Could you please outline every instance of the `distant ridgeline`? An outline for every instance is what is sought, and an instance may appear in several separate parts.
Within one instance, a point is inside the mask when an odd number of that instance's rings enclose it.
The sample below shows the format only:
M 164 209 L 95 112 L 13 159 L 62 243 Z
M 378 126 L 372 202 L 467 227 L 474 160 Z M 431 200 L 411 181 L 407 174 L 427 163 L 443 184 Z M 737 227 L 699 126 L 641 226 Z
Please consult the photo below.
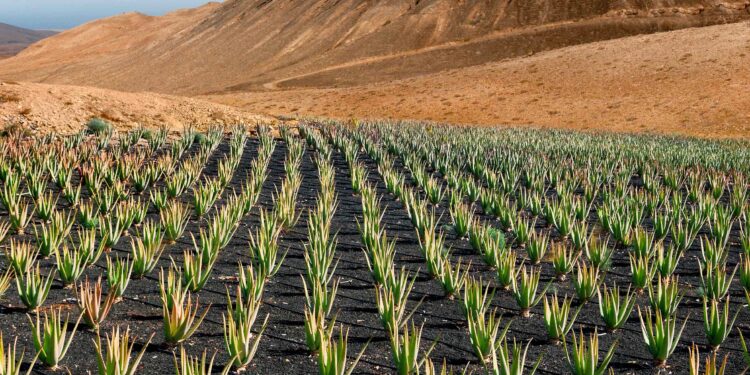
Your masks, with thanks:
M 0 64 L 0 78 L 95 86 L 130 91 L 151 91 L 192 95 L 230 91 L 257 90 L 292 87 L 331 87 L 392 80 L 438 71 L 475 65 L 567 46 L 634 35 L 750 19 L 750 8 L 745 0 L 729 0 L 719 3 L 712 0 L 643 0 L 638 2 L 603 0 L 500 0 L 488 1 L 422 0 L 338 1 L 314 0 L 304 1 L 229 0 L 156 17 L 132 13 L 91 22 L 59 34 Z

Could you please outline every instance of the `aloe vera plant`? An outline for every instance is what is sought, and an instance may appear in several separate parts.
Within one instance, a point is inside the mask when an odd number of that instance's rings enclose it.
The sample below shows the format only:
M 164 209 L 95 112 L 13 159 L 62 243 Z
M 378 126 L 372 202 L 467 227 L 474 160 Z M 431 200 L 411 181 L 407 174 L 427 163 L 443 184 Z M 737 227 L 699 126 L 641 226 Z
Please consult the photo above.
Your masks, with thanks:
M 674 315 L 682 299 L 683 295 L 679 288 L 679 279 L 675 277 L 673 278 L 659 278 L 655 287 L 649 287 L 649 298 L 651 306 L 654 310 L 659 310 L 663 316 L 670 316 Z
M 199 375 L 212 374 L 214 365 L 215 353 L 208 361 L 205 349 L 200 357 L 194 357 L 189 355 L 183 346 L 180 346 L 180 350 L 179 361 L 176 353 L 173 354 L 173 358 L 176 375 Z M 221 372 L 222 375 L 227 375 L 231 369 L 231 361 Z
M 534 270 L 533 268 L 527 272 L 526 266 L 522 266 L 518 274 L 518 278 L 513 280 L 512 287 L 513 295 L 521 311 L 520 312 L 521 316 L 527 318 L 531 316 L 531 309 L 540 302 L 549 287 L 552 283 L 548 283 L 541 292 L 538 292 L 538 287 L 540 275 L 540 270 Z
M 376 303 L 382 324 L 388 333 L 393 334 L 397 333 L 410 318 L 414 313 L 421 303 L 417 303 L 410 311 L 407 306 L 410 294 L 416 279 L 416 274 L 412 277 L 403 267 L 397 277 L 394 273 L 382 287 L 376 289 Z
M 261 301 L 267 278 L 262 272 L 257 272 L 251 264 L 244 268 L 240 261 L 239 265 L 238 280 L 238 286 L 243 299 L 248 300 L 253 299 L 251 300 Z
M 650 286 L 657 269 L 648 258 L 640 258 L 633 254 L 630 254 L 631 284 L 634 288 L 636 292 L 641 293 L 646 287 Z
M 597 291 L 599 302 L 599 309 L 600 315 L 609 331 L 613 331 L 622 327 L 626 322 L 636 302 L 636 295 L 630 292 L 630 286 L 626 292 L 623 299 L 621 299 L 620 291 L 616 284 L 613 288 L 609 289 L 605 284 Z
M 608 246 L 607 240 L 601 240 L 599 236 L 592 234 L 589 238 L 587 243 L 584 247 L 584 252 L 592 266 L 599 270 L 606 270 L 609 266 L 612 257 L 614 253 L 614 248 Z
M 526 249 L 530 264 L 534 265 L 539 264 L 546 254 L 548 250 L 549 244 L 549 235 L 541 235 L 533 231 L 529 239 Z
M 205 256 L 201 253 L 194 255 L 190 250 L 186 250 L 183 254 L 182 281 L 185 286 L 192 292 L 197 292 L 201 290 L 208 281 L 209 279 L 215 263 L 218 258 L 214 256 L 214 257 Z M 177 267 L 173 260 L 173 265 L 176 269 Z
M 77 303 L 86 324 L 92 329 L 98 331 L 100 325 L 108 315 L 113 307 L 117 297 L 115 293 L 110 292 L 104 299 L 102 296 L 102 282 L 100 276 L 96 283 L 90 283 L 88 279 L 83 282 L 79 287 L 75 289 Z
M 129 257 L 124 260 L 118 256 L 113 263 L 110 257 L 107 257 L 107 281 L 109 289 L 109 294 L 113 295 L 114 301 L 119 302 L 122 298 L 129 283 L 133 268 L 134 263 L 129 261 Z
M 506 290 L 510 289 L 520 270 L 520 268 L 516 266 L 516 253 L 512 250 L 504 250 L 506 251 L 497 252 L 495 255 L 496 258 L 494 262 L 496 269 L 497 280 L 502 287 Z
M 252 332 L 252 327 L 254 323 L 254 319 L 241 319 L 237 320 L 230 314 L 224 315 L 224 340 L 227 351 L 233 359 L 231 362 L 233 367 L 238 370 L 244 369 L 254 358 L 264 332 L 268 323 L 269 315 L 267 315 L 258 333 Z
M 287 177 L 282 184 L 281 188 L 277 190 L 274 196 L 274 210 L 273 215 L 278 221 L 281 226 L 286 229 L 294 227 L 299 219 L 300 215 L 296 208 L 296 204 L 297 198 L 301 184 L 301 177 L 299 174 L 299 164 L 295 162 L 288 172 Z
M 37 230 L 37 227 L 34 227 L 35 235 L 38 245 L 40 254 L 44 257 L 48 257 L 51 255 L 56 254 L 59 248 L 63 243 L 65 238 L 70 230 L 70 226 L 62 227 L 63 223 L 54 221 L 48 225 L 43 223 L 41 226 L 41 231 Z
M 531 340 L 529 340 L 525 347 L 518 344 L 514 338 L 512 347 L 509 351 L 507 337 L 505 337 L 496 348 L 492 356 L 493 361 L 489 372 L 494 375 L 521 375 L 525 374 L 532 375 L 535 373 L 541 362 L 542 356 L 540 355 L 537 360 L 528 372 L 525 371 L 526 365 L 526 360 L 529 348 L 531 344 Z
M 185 230 L 189 219 L 189 211 L 185 205 L 172 200 L 164 209 L 160 211 L 161 226 L 164 230 L 164 237 L 168 243 L 175 243 L 177 239 L 181 237 Z
M 97 364 L 100 375 L 134 375 L 153 337 L 153 333 L 143 346 L 140 352 L 134 357 L 132 356 L 135 343 L 131 338 L 129 328 L 122 333 L 119 326 L 112 329 L 112 333 L 107 335 L 105 341 L 107 346 L 105 351 L 99 336 L 94 342 L 97 355 Z
M 596 329 L 589 337 L 588 343 L 582 331 L 578 337 L 573 333 L 573 351 L 565 350 L 568 363 L 572 374 L 577 375 L 602 375 L 606 372 L 613 357 L 617 346 L 617 342 L 613 343 L 601 361 L 599 359 L 599 340 Z
M 376 285 L 385 285 L 390 278 L 392 277 L 395 252 L 395 241 L 389 241 L 385 233 L 381 232 L 371 245 L 369 252 L 365 250 L 365 259 L 373 279 Z
M 731 283 L 740 265 L 737 265 L 730 276 L 727 272 L 724 264 L 713 266 L 708 266 L 704 269 L 699 261 L 699 270 L 701 278 L 703 296 L 713 300 L 722 300 L 727 294 L 731 285 Z
M 486 233 L 481 246 L 481 252 L 482 258 L 487 265 L 495 268 L 499 265 L 496 262 L 500 256 L 507 253 L 508 247 L 505 237 L 501 232 L 491 227 L 486 227 Z
M 199 302 L 197 298 L 194 305 L 192 302 L 192 297 L 189 291 L 182 292 L 181 289 L 175 289 L 173 283 L 162 274 L 160 277 L 160 292 L 162 304 L 163 318 L 163 330 L 165 342 L 171 345 L 177 344 L 189 338 L 199 327 L 210 309 L 210 305 L 205 308 L 202 315 L 198 318 Z
M 495 292 L 490 285 L 484 286 L 481 278 L 477 279 L 470 277 L 468 277 L 464 286 L 463 291 L 462 308 L 465 316 L 476 315 L 487 308 L 490 304 L 494 296 Z
M 472 225 L 472 221 L 474 216 L 474 212 L 468 205 L 464 204 L 460 204 L 455 207 L 451 208 L 450 212 L 453 223 L 453 227 L 455 231 L 457 237 L 461 238 L 467 235 L 471 229 Z
M 23 203 L 19 203 L 19 204 L 9 209 L 9 221 L 11 228 L 15 230 L 19 235 L 24 234 L 26 228 L 31 221 L 32 217 L 29 212 L 28 204 Z
M 84 203 L 79 206 L 78 215 L 77 214 L 78 221 L 81 226 L 86 229 L 91 229 L 97 227 L 99 220 L 99 213 L 97 208 L 90 203 Z
M 713 351 L 711 355 L 707 356 L 705 362 L 705 369 L 702 375 L 724 375 L 729 357 L 730 356 L 726 354 L 722 362 L 717 362 L 717 352 Z M 701 358 L 698 347 L 694 342 L 689 349 L 689 353 L 690 375 L 701 375 Z
M 600 282 L 601 284 L 599 269 L 598 269 L 592 265 L 590 266 L 582 262 L 579 262 L 576 268 L 575 278 L 572 279 L 572 283 L 575 291 L 580 302 L 585 303 L 597 292 Z
M 285 252 L 279 259 L 279 248 L 278 239 L 281 233 L 281 227 L 274 214 L 268 214 L 265 210 L 261 210 L 259 225 L 254 234 L 250 232 L 250 253 L 255 268 L 268 278 L 276 274 L 286 256 Z
M 570 315 L 572 299 L 568 299 L 567 296 L 563 298 L 562 303 L 560 303 L 556 292 L 551 300 L 544 296 L 544 321 L 547 332 L 548 339 L 552 342 L 556 344 L 563 340 L 567 334 L 572 328 L 575 321 L 583 305 L 581 305 Z
M 567 278 L 567 274 L 572 271 L 581 254 L 573 251 L 563 243 L 554 243 L 551 245 L 552 257 L 553 257 L 552 261 L 558 281 L 562 281 Z
M 738 315 L 739 311 L 736 312 L 730 322 L 729 311 L 729 297 L 727 297 L 723 310 L 719 308 L 719 303 L 715 300 L 708 302 L 706 297 L 703 298 L 703 321 L 707 339 L 710 346 L 715 350 L 725 341 L 732 329 Z
M 35 268 L 31 268 L 25 272 L 25 274 L 16 278 L 16 283 L 19 296 L 23 304 L 31 311 L 35 311 L 41 306 L 47 298 L 52 284 L 52 272 L 45 280 L 41 274 L 39 263 Z
M 408 324 L 403 328 L 403 332 L 395 332 L 391 337 L 391 347 L 392 357 L 396 368 L 396 372 L 400 375 L 404 375 L 419 374 L 420 369 L 427 359 L 434 348 L 437 342 L 435 342 L 423 352 L 420 357 L 420 351 L 423 327 L 417 328 L 413 322 Z
M 132 270 L 131 274 L 133 278 L 139 279 L 152 271 L 156 266 L 161 255 L 165 248 L 161 243 L 150 245 L 145 244 L 143 239 L 135 237 L 131 241 Z
M 492 360 L 492 356 L 493 352 L 499 343 L 503 341 L 510 326 L 509 322 L 501 332 L 501 320 L 496 310 L 489 310 L 489 305 L 486 305 L 476 312 L 467 315 L 468 328 L 470 341 L 474 350 L 475 354 L 483 365 L 487 366 Z
M 12 347 L 9 342 L 6 347 L 2 332 L 0 332 L 0 372 L 5 375 L 23 375 L 22 368 L 25 352 L 23 351 L 18 355 L 17 347 L 18 337 L 14 338 Z M 30 375 L 33 369 L 37 359 L 35 356 L 25 373 L 25 375 Z
M 428 266 L 428 270 L 433 277 L 437 277 L 442 273 L 445 266 L 445 262 L 449 259 L 448 253 L 444 247 L 445 237 L 443 233 L 437 231 L 436 226 L 434 221 L 433 224 L 428 227 L 421 233 L 417 231 L 418 239 L 420 243 L 420 248 Z
M 35 263 L 39 254 L 39 250 L 34 248 L 29 242 L 21 242 L 14 239 L 11 242 L 9 250 L 6 254 L 6 257 L 10 264 L 16 275 L 24 275 L 30 270 Z
M 72 342 L 81 319 L 80 315 L 68 337 L 69 316 L 63 320 L 61 311 L 53 309 L 50 313 L 44 313 L 44 323 L 40 322 L 40 316 L 37 311 L 35 322 L 29 315 L 28 317 L 30 325 L 32 329 L 32 342 L 37 354 L 38 359 L 53 370 L 58 369 L 60 363 L 65 356 Z
M 444 262 L 442 272 L 438 275 L 438 280 L 443 289 L 446 298 L 450 300 L 454 299 L 456 294 L 462 290 L 466 282 L 471 266 L 470 262 L 465 266 L 462 265 L 462 260 L 459 258 L 453 267 L 449 262 Z
M 57 268 L 58 274 L 62 282 L 65 287 L 71 287 L 83 274 L 87 265 L 86 260 L 79 251 L 71 250 L 65 244 L 60 250 L 55 253 L 57 261 Z
M 687 317 L 684 321 L 681 327 L 677 331 L 676 326 L 677 317 L 663 316 L 659 309 L 654 313 L 647 309 L 644 315 L 639 307 L 638 309 L 644 341 L 655 362 L 658 367 L 664 367 L 668 358 L 675 350 L 687 322 Z
M 319 372 L 320 375 L 350 375 L 352 374 L 367 348 L 368 344 L 364 345 L 360 352 L 350 364 L 347 364 L 348 338 L 348 330 L 344 331 L 343 326 L 339 331 L 339 337 L 337 342 L 331 335 L 325 335 L 321 344 L 321 348 L 317 357 Z
M 36 215 L 43 221 L 50 220 L 55 212 L 58 199 L 58 196 L 53 196 L 51 191 L 43 194 L 36 198 L 35 211 Z

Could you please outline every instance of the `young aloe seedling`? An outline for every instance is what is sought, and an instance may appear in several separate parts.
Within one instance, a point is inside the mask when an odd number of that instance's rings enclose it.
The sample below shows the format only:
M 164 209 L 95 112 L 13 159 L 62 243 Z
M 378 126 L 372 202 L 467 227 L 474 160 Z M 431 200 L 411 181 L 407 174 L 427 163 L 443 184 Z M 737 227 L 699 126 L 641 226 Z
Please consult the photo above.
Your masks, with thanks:
M 40 266 L 37 264 L 36 268 L 31 268 L 25 273 L 23 277 L 17 277 L 16 282 L 19 296 L 22 302 L 27 308 L 30 311 L 35 311 L 41 306 L 42 306 L 48 295 L 52 284 L 52 274 L 51 272 L 45 281 L 41 275 Z
M 616 284 L 612 289 L 608 289 L 606 285 L 602 285 L 602 288 L 597 291 L 599 302 L 600 315 L 604 321 L 609 331 L 613 331 L 622 327 L 627 321 L 634 306 L 636 301 L 636 297 L 635 293 L 630 293 L 630 286 L 625 294 L 625 298 L 621 300 L 620 291 Z
M 599 338 L 596 330 L 589 336 L 588 345 L 582 330 L 580 333 L 580 339 L 573 333 L 573 348 L 572 352 L 566 349 L 566 356 L 572 375 L 602 375 L 607 371 L 610 362 L 615 352 L 617 345 L 617 341 L 612 345 L 600 363 L 599 358 Z
M 471 261 L 466 266 L 462 266 L 462 259 L 459 258 L 454 267 L 447 261 L 443 264 L 444 269 L 438 277 L 440 283 L 447 299 L 452 300 L 456 297 L 454 296 L 461 291 L 465 284 L 471 267 Z
M 656 272 L 656 268 L 650 260 L 649 258 L 641 258 L 631 253 L 629 255 L 630 259 L 631 279 L 631 284 L 637 293 L 641 294 L 645 288 L 650 287 L 654 276 Z
M 574 251 L 561 242 L 551 244 L 552 261 L 558 281 L 563 281 L 567 278 L 567 274 L 572 271 L 580 256 L 580 253 Z
M 406 325 L 403 330 L 403 333 L 399 332 L 395 332 L 391 337 L 391 346 L 393 359 L 398 375 L 405 375 L 418 374 L 420 369 L 427 359 L 437 343 L 435 342 L 425 350 L 420 358 L 420 348 L 421 338 L 423 330 L 421 325 L 418 329 L 412 321 L 411 325 Z
M 541 363 L 542 357 L 541 354 L 529 372 L 525 372 L 526 364 L 526 359 L 531 342 L 530 339 L 525 347 L 517 344 L 514 337 L 512 350 L 509 350 L 507 336 L 499 344 L 492 355 L 492 359 L 491 373 L 495 375 L 522 375 L 525 373 L 529 375 L 533 375 Z
M 673 278 L 659 278 L 655 288 L 652 285 L 649 289 L 649 298 L 652 309 L 660 311 L 663 316 L 672 316 L 676 311 L 683 296 L 679 289 L 679 279 L 675 277 Z
M 520 312 L 521 316 L 527 318 L 531 316 L 531 309 L 539 303 L 545 294 L 551 284 L 551 282 L 546 285 L 542 291 L 538 293 L 538 287 L 541 271 L 533 268 L 528 272 L 527 271 L 526 266 L 522 266 L 517 279 L 514 279 L 512 286 L 513 294 L 518 306 L 521 310 Z
M 349 364 L 347 364 L 348 338 L 348 330 L 344 330 L 342 326 L 339 331 L 339 338 L 336 342 L 331 335 L 323 335 L 323 341 L 317 357 L 319 370 L 319 375 L 351 375 L 362 357 L 369 343 L 364 345 L 357 357 Z
M 4 375 L 21 375 L 23 374 L 21 369 L 23 364 L 23 359 L 26 352 L 21 351 L 20 356 L 17 355 L 17 345 L 18 337 L 15 338 L 11 347 L 8 342 L 7 348 L 4 341 L 2 332 L 0 332 L 0 372 Z M 33 369 L 37 359 L 35 356 L 25 374 L 26 375 L 30 375 Z
M 729 296 L 724 304 L 723 313 L 720 310 L 718 301 L 714 300 L 708 302 L 706 297 L 703 298 L 703 321 L 708 343 L 715 351 L 724 341 L 728 336 L 740 311 L 737 311 L 731 321 L 729 319 Z
M 572 279 L 572 283 L 576 292 L 579 301 L 582 304 L 586 303 L 596 293 L 600 283 L 599 270 L 593 266 L 589 266 L 582 262 L 579 262 L 576 269 L 577 271 L 574 278 Z
M 80 315 L 68 337 L 67 338 L 69 321 L 67 317 L 63 322 L 60 310 L 53 309 L 50 314 L 44 313 L 44 324 L 41 324 L 39 312 L 36 313 L 36 323 L 28 316 L 29 322 L 33 332 L 32 341 L 34 347 L 37 353 L 38 359 L 53 370 L 58 369 L 60 363 L 66 354 L 72 342 L 79 324 L 82 317 Z
M 546 254 L 548 250 L 549 244 L 549 234 L 544 234 L 540 235 L 533 231 L 528 241 L 528 245 L 526 249 L 530 264 L 534 265 L 539 264 Z
M 278 239 L 282 229 L 281 225 L 273 214 L 268 214 L 265 210 L 261 210 L 259 226 L 254 234 L 250 232 L 250 241 L 249 248 L 254 267 L 268 278 L 272 277 L 279 269 L 287 253 L 284 253 L 279 260 L 278 256 L 279 248 Z
M 109 257 L 107 257 L 107 281 L 109 288 L 109 294 L 114 295 L 115 302 L 119 302 L 122 298 L 129 283 L 133 268 L 133 263 L 127 258 L 123 261 L 121 258 L 117 257 L 113 263 Z
M 717 352 L 713 351 L 711 355 L 707 356 L 705 362 L 705 369 L 702 375 L 724 375 L 729 357 L 729 354 L 725 355 L 724 359 L 721 363 L 717 362 Z M 698 347 L 697 345 L 693 343 L 689 350 L 690 375 L 701 375 L 701 358 Z
M 100 375 L 134 375 L 154 335 L 153 333 L 144 345 L 139 353 L 133 359 L 132 355 L 135 343 L 131 340 L 129 328 L 122 334 L 119 325 L 112 329 L 111 335 L 107 335 L 106 340 L 107 347 L 106 352 L 101 342 L 101 338 L 97 333 L 97 340 L 94 342 L 97 355 L 97 362 Z
M 98 332 L 100 325 L 108 315 L 114 305 L 116 298 L 116 294 L 110 292 L 105 298 L 102 298 L 102 287 L 101 276 L 96 283 L 90 283 L 88 279 L 84 282 L 75 290 L 79 308 L 84 318 L 84 322 L 92 329 Z
M 639 307 L 638 309 L 644 341 L 655 362 L 658 367 L 664 367 L 669 357 L 675 350 L 687 322 L 687 317 L 684 321 L 680 329 L 676 331 L 676 317 L 668 316 L 663 316 L 661 311 L 657 310 L 654 315 L 648 308 L 644 315 Z
M 210 305 L 206 307 L 202 315 L 196 320 L 199 307 L 199 303 L 197 299 L 193 306 L 192 297 L 188 291 L 182 292 L 182 288 L 176 288 L 173 277 L 165 279 L 162 272 L 161 278 L 160 289 L 163 311 L 163 330 L 166 343 L 172 345 L 180 343 L 190 337 L 198 328 L 210 309 Z M 172 273 L 170 269 L 170 277 Z
M 548 339 L 552 342 L 556 344 L 563 340 L 567 334 L 572 328 L 575 321 L 583 305 L 580 305 L 571 316 L 570 311 L 572 300 L 565 297 L 561 304 L 556 293 L 555 293 L 551 300 L 544 296 L 544 321 L 547 332 Z

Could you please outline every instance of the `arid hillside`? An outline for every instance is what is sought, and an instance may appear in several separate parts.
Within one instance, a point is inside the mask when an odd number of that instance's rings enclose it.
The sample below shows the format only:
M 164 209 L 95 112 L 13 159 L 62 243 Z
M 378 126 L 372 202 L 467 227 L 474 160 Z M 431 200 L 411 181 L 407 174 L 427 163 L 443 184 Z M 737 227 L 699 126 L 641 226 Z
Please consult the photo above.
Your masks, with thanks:
M 314 0 L 301 2 L 292 0 L 229 0 L 190 10 L 178 11 L 162 17 L 128 14 L 92 22 L 37 43 L 16 57 L 0 62 L 0 77 L 14 80 L 96 86 L 127 91 L 149 91 L 190 95 L 231 91 L 275 90 L 280 88 L 353 86 L 409 78 L 440 71 L 478 65 L 567 46 L 645 33 L 736 21 L 750 17 L 748 0 L 527 0 L 523 1 L 385 0 Z
M 82 129 L 87 121 L 93 117 L 103 118 L 115 124 L 121 129 L 127 129 L 139 125 L 152 127 L 167 126 L 175 130 L 179 130 L 188 125 L 199 127 L 225 124 L 232 125 L 240 123 L 254 124 L 258 121 L 272 121 L 267 117 L 254 115 L 239 109 L 196 99 L 149 93 L 126 93 L 104 89 L 74 86 L 8 82 L 0 81 L 0 127 L 18 125 L 34 133 L 46 133 L 51 131 L 67 133 Z
M 40 40 L 55 34 L 53 31 L 37 30 L 32 30 L 18 27 L 0 22 L 0 59 L 12 56 L 16 54 L 28 46 Z
M 208 99 L 240 107 L 256 113 L 292 114 L 347 118 L 404 118 L 487 125 L 503 124 L 572 129 L 681 134 L 705 137 L 750 137 L 750 33 L 750 23 L 739 23 L 632 37 L 565 48 L 520 58 L 385 83 L 337 89 L 291 89 L 273 92 L 237 93 L 213 96 Z

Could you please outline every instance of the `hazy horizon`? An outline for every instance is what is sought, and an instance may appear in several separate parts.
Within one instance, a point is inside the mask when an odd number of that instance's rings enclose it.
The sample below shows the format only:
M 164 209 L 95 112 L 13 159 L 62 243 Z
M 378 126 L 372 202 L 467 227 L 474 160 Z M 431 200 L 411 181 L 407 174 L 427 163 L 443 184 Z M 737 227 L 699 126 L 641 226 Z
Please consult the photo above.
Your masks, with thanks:
M 74 27 L 92 20 L 116 15 L 121 13 L 138 11 L 150 15 L 160 15 L 177 9 L 194 7 L 210 2 L 205 0 L 163 0 L 159 1 L 147 0 L 120 0 L 116 2 L 104 2 L 100 0 L 70 0 L 63 2 L 56 0 L 35 0 L 33 1 L 0 1 L 0 22 L 24 28 L 35 29 L 62 30 Z

